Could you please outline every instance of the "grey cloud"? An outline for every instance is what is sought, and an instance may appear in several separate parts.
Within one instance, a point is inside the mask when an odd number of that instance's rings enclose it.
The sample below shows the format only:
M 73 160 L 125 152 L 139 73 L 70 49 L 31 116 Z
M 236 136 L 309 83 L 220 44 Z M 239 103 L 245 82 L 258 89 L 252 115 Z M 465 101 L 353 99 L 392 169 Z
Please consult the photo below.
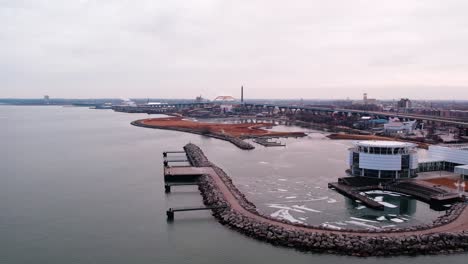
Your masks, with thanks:
M 374 97 L 391 98 L 404 96 L 458 99 L 468 97 L 468 89 L 460 89 L 468 84 L 468 18 L 468 3 L 462 0 L 390 1 L 361 0 L 349 1 L 294 0 L 290 1 L 243 0 L 239 1 L 213 0 L 184 1 L 74 0 L 0 0 L 0 23 L 7 26 L 0 28 L 0 72 L 1 97 L 37 97 L 46 93 L 58 97 L 194 97 L 200 93 L 211 98 L 221 93 L 237 95 L 239 85 L 245 84 L 248 95 L 252 97 L 338 98 L 357 97 L 365 90 Z M 424 96 L 417 92 L 424 88 Z M 445 86 L 443 94 L 437 90 Z

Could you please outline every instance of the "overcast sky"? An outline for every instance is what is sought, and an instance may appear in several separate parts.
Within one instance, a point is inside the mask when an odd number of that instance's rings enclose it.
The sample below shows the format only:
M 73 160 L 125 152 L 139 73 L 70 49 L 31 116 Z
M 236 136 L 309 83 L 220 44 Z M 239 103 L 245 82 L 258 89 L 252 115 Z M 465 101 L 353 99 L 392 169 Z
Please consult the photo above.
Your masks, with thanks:
M 360 98 L 365 91 L 372 98 L 468 99 L 468 0 L 289 0 L 285 1 L 267 0 L 164 0 L 0 0 L 0 97 L 41 97 L 46 94 L 55 97 L 88 98 L 107 97 L 122 97 L 193 98 L 200 94 L 210 99 L 218 95 L 232 95 L 239 98 L 240 86 L 244 83 L 246 98 Z

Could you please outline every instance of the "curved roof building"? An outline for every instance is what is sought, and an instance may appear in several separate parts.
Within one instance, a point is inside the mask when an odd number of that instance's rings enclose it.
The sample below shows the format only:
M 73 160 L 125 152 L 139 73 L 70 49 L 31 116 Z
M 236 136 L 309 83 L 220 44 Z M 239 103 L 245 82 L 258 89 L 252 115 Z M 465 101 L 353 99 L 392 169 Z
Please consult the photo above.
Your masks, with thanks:
M 410 178 L 415 177 L 418 167 L 418 161 L 416 148 L 416 144 L 396 141 L 359 141 L 354 143 L 354 147 L 349 149 L 349 163 L 352 176 L 357 176 L 388 179 Z
M 230 96 L 218 96 L 212 101 L 215 102 L 220 102 L 224 103 L 227 102 L 231 102 L 231 103 L 236 101 L 236 99 L 234 97 Z

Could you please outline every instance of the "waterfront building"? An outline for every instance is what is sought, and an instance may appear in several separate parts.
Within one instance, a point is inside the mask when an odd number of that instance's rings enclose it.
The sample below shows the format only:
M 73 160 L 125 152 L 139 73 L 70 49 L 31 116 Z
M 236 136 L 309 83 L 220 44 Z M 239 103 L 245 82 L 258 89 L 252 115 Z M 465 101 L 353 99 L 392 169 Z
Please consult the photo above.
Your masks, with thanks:
M 357 141 L 349 151 L 349 158 L 350 172 L 353 176 L 357 176 L 388 179 L 411 178 L 416 177 L 416 173 L 418 168 L 418 161 L 416 148 L 416 144 L 394 141 Z
M 393 136 L 400 135 L 407 135 L 413 133 L 413 131 L 416 127 L 417 124 L 416 121 L 410 121 L 402 122 L 397 118 L 395 119 L 391 119 L 388 123 L 384 124 L 384 133 L 387 135 Z
M 442 145 L 430 146 L 428 151 L 430 159 L 441 164 L 441 169 L 449 171 L 455 171 L 455 168 L 458 166 L 468 165 L 468 144 L 454 144 L 452 145 Z M 462 168 L 459 169 L 462 171 Z

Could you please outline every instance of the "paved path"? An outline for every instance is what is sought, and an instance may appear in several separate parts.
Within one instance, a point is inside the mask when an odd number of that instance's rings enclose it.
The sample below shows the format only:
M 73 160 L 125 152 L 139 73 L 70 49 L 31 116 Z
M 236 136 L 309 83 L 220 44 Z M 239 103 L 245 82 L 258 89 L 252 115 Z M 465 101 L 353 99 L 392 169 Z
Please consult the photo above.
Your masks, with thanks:
M 232 209 L 243 215 L 256 220 L 262 222 L 282 227 L 291 230 L 302 230 L 300 231 L 328 234 L 344 234 L 374 237 L 380 237 L 384 236 L 389 237 L 428 234 L 446 232 L 455 232 L 468 231 L 468 207 L 463 210 L 463 211 L 457 219 L 450 223 L 442 226 L 418 231 L 404 232 L 389 232 L 369 233 L 363 232 L 361 233 L 318 229 L 313 227 L 301 227 L 269 219 L 253 213 L 243 208 L 237 199 L 213 168 L 205 168 L 205 172 L 211 177 L 216 185 L 224 196 L 225 199 Z

